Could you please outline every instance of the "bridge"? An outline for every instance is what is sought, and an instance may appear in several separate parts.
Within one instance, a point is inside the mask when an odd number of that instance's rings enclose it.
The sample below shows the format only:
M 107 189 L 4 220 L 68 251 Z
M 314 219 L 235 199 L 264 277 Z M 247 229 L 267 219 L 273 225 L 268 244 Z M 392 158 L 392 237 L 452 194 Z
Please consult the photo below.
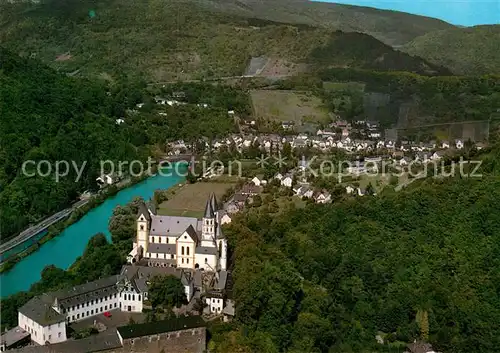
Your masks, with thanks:
M 82 200 L 77 202 L 70 207 L 54 214 L 38 223 L 26 229 L 17 236 L 0 245 L 0 262 L 6 261 L 8 257 L 4 258 L 4 254 L 8 251 L 25 242 L 37 235 L 46 230 L 51 226 L 60 221 L 68 217 L 74 210 L 79 208 L 83 206 L 88 203 L 88 200 Z
M 161 165 L 165 163 L 172 163 L 184 161 L 190 163 L 193 158 L 195 157 L 194 154 L 181 154 L 177 155 L 171 156 L 166 156 L 161 160 L 159 162 L 160 166 Z

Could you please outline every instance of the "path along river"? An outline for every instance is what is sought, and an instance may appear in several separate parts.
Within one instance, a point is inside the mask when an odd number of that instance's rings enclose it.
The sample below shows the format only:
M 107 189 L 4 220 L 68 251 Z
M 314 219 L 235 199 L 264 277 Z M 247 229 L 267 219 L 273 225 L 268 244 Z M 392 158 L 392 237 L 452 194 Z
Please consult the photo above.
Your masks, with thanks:
M 60 235 L 44 244 L 34 253 L 24 258 L 9 271 L 0 276 L 0 295 L 4 297 L 22 291 L 29 290 L 30 286 L 41 278 L 41 271 L 48 265 L 53 264 L 60 268 L 67 269 L 83 252 L 90 238 L 97 233 L 103 232 L 110 241 L 111 236 L 108 230 L 108 223 L 114 208 L 119 205 L 125 205 L 135 197 L 141 197 L 147 200 L 153 197 L 154 191 L 158 189 L 167 189 L 184 180 L 181 176 L 168 173 L 158 174 L 128 188 L 122 190 L 114 196 L 109 198 L 103 203 L 90 211 L 78 221 L 63 231 Z

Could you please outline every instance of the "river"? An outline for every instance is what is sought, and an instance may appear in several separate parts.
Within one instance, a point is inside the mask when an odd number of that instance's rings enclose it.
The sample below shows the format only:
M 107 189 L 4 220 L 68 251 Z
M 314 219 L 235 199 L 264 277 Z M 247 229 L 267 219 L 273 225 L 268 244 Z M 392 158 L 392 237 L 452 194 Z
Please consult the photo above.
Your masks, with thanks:
M 42 270 L 48 265 L 53 264 L 60 268 L 67 269 L 83 252 L 90 238 L 97 233 L 103 232 L 110 241 L 111 236 L 108 230 L 108 223 L 114 208 L 119 205 L 125 205 L 137 196 L 148 200 L 153 197 L 154 191 L 158 189 L 167 189 L 183 181 L 184 177 L 177 175 L 168 176 L 163 176 L 159 174 L 118 192 L 115 196 L 109 198 L 100 205 L 90 211 L 78 221 L 63 231 L 60 235 L 44 244 L 35 252 L 21 260 L 9 271 L 0 276 L 0 296 L 4 297 L 22 291 L 29 290 L 32 284 L 40 280 Z

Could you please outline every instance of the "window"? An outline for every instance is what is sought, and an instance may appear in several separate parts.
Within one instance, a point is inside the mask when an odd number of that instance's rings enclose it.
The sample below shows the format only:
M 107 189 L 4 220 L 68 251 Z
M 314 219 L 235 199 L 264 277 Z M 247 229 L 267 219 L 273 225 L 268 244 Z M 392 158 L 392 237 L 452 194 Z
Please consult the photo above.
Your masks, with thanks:
M 180 259 L 182 260 L 182 265 L 184 262 L 184 258 Z
M 49 342 L 51 339 L 51 335 L 49 335 L 48 338 Z
M 94 314 L 94 310 L 92 308 L 91 313 L 92 316 Z
M 169 243 L 168 237 L 166 237 L 166 243 Z
M 172 253 L 171 258 L 172 259 L 174 259 L 174 255 Z
M 58 338 L 61 338 L 61 332 L 58 333 Z
M 107 310 L 108 306 L 107 308 L 107 304 L 105 307 L 105 310 Z
M 115 309 L 117 307 L 117 303 L 115 301 L 114 306 Z
M 184 246 L 182 246 L 181 251 L 181 255 L 184 255 Z
M 188 246 L 187 248 L 187 255 L 189 255 L 189 252 L 190 248 Z
M 80 306 L 80 305 L 78 303 L 77 308 L 78 310 Z
M 208 261 L 207 258 L 205 258 L 205 265 Z
M 189 258 L 185 261 L 187 261 L 187 264 L 189 264 Z
M 159 237 L 159 243 L 161 243 L 161 237 Z
M 77 317 L 75 318 L 79 319 L 80 315 L 81 314 L 77 314 Z
M 133 294 L 132 296 L 132 300 L 135 300 L 135 295 Z
M 155 241 L 155 238 L 153 236 L 152 238 L 152 243 L 156 242 Z
M 138 295 L 138 299 L 140 302 L 141 298 L 141 295 Z
M 86 315 L 89 316 L 90 314 L 89 310 L 88 312 L 87 310 Z
M 144 229 L 144 225 L 141 225 L 140 228 L 141 231 L 145 230 Z
M 76 320 L 75 319 L 75 316 L 73 314 L 72 316 L 72 321 Z

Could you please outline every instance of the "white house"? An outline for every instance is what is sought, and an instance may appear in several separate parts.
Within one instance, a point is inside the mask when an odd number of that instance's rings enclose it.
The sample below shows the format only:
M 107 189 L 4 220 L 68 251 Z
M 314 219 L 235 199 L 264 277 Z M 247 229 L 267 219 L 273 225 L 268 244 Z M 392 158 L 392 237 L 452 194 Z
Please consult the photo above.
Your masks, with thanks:
M 455 143 L 456 148 L 459 149 L 463 149 L 464 147 L 464 143 L 460 140 L 456 140 Z
M 59 313 L 53 309 L 49 299 L 42 296 L 32 299 L 18 310 L 18 326 L 26 331 L 30 333 L 32 341 L 40 345 L 53 344 L 63 342 L 66 340 L 66 315 Z
M 104 174 L 96 178 L 96 183 L 97 182 L 102 185 L 112 185 L 114 182 L 113 177 L 109 174 Z
M 292 186 L 293 180 L 291 175 L 286 175 L 281 181 L 281 186 L 283 186 L 291 188 Z
M 331 201 L 331 194 L 325 191 L 321 191 L 323 192 L 318 192 L 314 197 L 316 203 L 320 204 L 324 204 L 332 202 Z
M 257 177 L 254 177 L 251 181 L 254 185 L 259 186 L 264 185 L 263 180 L 261 180 Z
M 349 185 L 349 186 L 346 187 L 346 192 L 347 194 L 351 194 L 355 192 L 356 190 L 355 188 Z

